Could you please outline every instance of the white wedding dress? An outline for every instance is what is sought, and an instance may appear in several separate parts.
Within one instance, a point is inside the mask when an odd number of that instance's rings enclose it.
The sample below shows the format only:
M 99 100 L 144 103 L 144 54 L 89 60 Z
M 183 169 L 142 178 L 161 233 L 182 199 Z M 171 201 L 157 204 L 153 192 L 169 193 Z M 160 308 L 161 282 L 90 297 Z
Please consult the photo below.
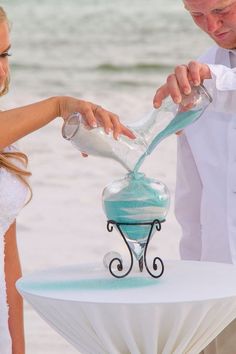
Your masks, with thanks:
M 0 166 L 0 354 L 12 354 L 12 348 L 11 339 L 8 326 L 8 308 L 6 294 L 6 288 L 4 268 L 4 236 L 6 232 L 10 226 L 14 221 L 17 215 L 24 205 L 26 200 L 27 188 L 16 176 L 9 172 L 4 168 Z M 4 150 L 7 151 L 16 151 L 15 147 L 12 146 Z

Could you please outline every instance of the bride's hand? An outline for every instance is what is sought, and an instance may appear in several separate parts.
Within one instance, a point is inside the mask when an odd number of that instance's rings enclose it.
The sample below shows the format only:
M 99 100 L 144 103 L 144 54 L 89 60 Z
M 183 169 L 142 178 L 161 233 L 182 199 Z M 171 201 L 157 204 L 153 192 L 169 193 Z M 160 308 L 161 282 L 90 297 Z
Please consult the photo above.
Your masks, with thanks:
M 86 101 L 77 99 L 72 97 L 63 96 L 59 98 L 59 114 L 65 121 L 72 113 L 77 112 L 81 113 L 81 114 L 86 121 L 90 127 L 97 127 L 98 125 L 103 126 L 106 133 L 108 134 L 113 130 L 113 135 L 115 139 L 118 139 L 121 134 L 126 136 L 132 139 L 135 139 L 135 135 L 125 126 L 119 121 L 119 117 L 115 114 L 111 112 L 96 104 Z

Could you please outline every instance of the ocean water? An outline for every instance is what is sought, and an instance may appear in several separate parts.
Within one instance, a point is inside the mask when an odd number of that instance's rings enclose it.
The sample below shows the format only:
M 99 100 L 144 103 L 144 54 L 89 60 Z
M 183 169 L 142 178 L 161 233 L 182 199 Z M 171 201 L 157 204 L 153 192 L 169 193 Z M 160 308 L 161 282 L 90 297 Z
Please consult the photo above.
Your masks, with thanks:
M 1 109 L 27 104 L 50 96 L 61 95 L 71 95 L 96 102 L 119 115 L 121 119 L 128 123 L 136 120 L 151 110 L 153 97 L 157 88 L 163 83 L 165 78 L 175 65 L 197 58 L 212 42 L 196 28 L 188 14 L 183 8 L 182 0 L 66 0 L 40 0 L 2 0 L 1 4 L 7 11 L 12 24 L 11 89 L 7 97 L 1 99 Z M 125 251 L 116 232 L 108 233 L 106 229 L 106 218 L 102 210 L 101 195 L 105 185 L 123 176 L 125 172 L 123 168 L 111 160 L 92 157 L 85 159 L 66 141 L 61 138 L 61 120 L 56 120 L 47 126 L 21 140 L 19 147 L 29 155 L 30 163 L 29 167 L 33 174 L 31 180 L 34 195 L 31 203 L 23 209 L 18 218 L 18 243 L 22 262 L 23 272 L 27 274 L 40 269 L 93 261 L 101 261 L 104 254 L 111 250 L 121 252 Z M 25 317 L 27 353 L 42 354 L 71 354 L 77 352 L 36 315 L 30 306 L 25 304 Z M 145 163 L 141 166 L 147 176 L 157 178 L 168 186 L 173 201 L 174 197 L 176 156 L 176 137 L 167 138 Z M 150 247 L 150 253 L 166 258 L 178 258 L 178 242 L 180 235 L 180 229 L 175 219 L 172 204 L 167 219 L 157 237 L 153 237 Z
M 155 91 L 176 63 L 183 63 L 198 56 L 206 47 L 210 41 L 193 25 L 188 13 L 183 9 L 182 0 L 131 0 L 110 1 L 104 0 L 48 0 L 27 0 L 23 1 L 14 0 L 1 1 L 8 12 L 12 25 L 12 81 L 18 97 L 25 101 L 26 94 L 33 99 L 43 98 L 52 95 L 65 94 L 88 98 L 93 97 L 101 99 L 110 109 L 116 111 L 124 119 L 129 112 L 128 118 L 137 117 L 137 110 L 133 106 L 136 100 L 146 102 L 141 106 L 148 107 L 152 104 L 152 98 Z M 124 102 L 123 108 L 120 101 Z

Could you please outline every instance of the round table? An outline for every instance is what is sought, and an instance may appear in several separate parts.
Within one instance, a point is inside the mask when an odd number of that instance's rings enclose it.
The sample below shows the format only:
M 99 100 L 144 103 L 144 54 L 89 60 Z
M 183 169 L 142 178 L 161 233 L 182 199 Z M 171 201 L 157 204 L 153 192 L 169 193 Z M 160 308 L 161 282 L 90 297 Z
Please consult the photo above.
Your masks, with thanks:
M 45 321 L 82 353 L 95 354 L 186 354 L 197 354 L 221 332 L 230 322 L 236 318 L 236 267 L 228 264 L 188 261 L 165 261 L 165 273 L 157 280 L 144 273 L 133 272 L 128 277 L 121 279 L 113 278 L 106 269 L 99 265 L 93 265 L 89 264 L 52 269 L 35 273 L 20 279 L 17 283 L 17 289 Z

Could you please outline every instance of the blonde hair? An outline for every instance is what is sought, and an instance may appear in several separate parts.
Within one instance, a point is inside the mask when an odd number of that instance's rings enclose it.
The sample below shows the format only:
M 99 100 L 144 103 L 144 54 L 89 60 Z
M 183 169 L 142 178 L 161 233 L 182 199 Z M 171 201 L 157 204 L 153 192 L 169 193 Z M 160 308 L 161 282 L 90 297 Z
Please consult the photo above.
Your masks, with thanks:
M 29 200 L 28 200 L 26 204 L 28 204 L 32 197 L 32 190 L 27 180 L 27 177 L 32 176 L 30 172 L 20 167 L 12 162 L 12 159 L 15 159 L 21 162 L 26 169 L 28 162 L 28 157 L 24 153 L 16 151 L 12 151 L 8 152 L 0 151 L 0 168 L 2 167 L 7 169 L 10 172 L 14 174 L 29 188 L 30 194 Z M 0 6 L 0 24 L 4 22 L 7 22 L 10 29 L 10 24 L 6 13 L 4 9 Z M 9 88 L 9 83 L 10 81 L 9 76 L 9 74 L 5 82 L 4 87 L 0 93 L 0 97 L 4 95 L 8 92 Z

